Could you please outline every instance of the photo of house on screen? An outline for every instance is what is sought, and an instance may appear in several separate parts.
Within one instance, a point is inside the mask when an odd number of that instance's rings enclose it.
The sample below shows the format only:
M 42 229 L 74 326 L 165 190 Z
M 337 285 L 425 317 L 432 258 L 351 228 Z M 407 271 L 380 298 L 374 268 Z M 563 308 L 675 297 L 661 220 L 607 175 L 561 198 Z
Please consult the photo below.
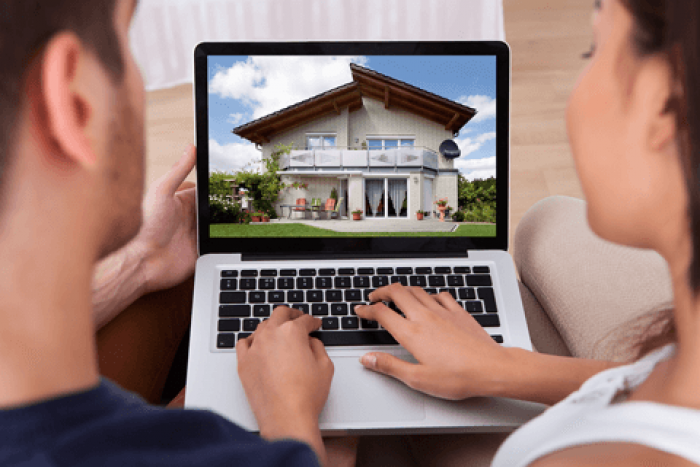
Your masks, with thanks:
M 299 199 L 326 201 L 334 187 L 338 195 L 337 216 L 346 219 L 351 211 L 363 210 L 365 219 L 416 219 L 416 212 L 421 210 L 434 215 L 436 199 L 447 198 L 454 209 L 458 205 L 458 173 L 453 160 L 460 155 L 458 149 L 445 150 L 443 143 L 456 137 L 460 131 L 477 113 L 477 109 L 450 100 L 351 62 L 352 82 L 335 88 L 235 128 L 233 133 L 257 145 L 265 158 L 269 157 L 277 144 L 293 145 L 293 150 L 280 159 L 280 174 L 283 182 L 305 184 L 306 188 L 285 190 L 276 203 L 277 212 L 285 212 L 283 207 L 295 205 Z

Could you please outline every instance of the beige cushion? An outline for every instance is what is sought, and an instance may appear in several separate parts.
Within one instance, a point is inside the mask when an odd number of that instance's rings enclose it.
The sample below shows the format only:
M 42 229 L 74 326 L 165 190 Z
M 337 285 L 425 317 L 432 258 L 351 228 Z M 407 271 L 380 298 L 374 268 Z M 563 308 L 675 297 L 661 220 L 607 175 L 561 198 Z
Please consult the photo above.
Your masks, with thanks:
M 559 333 L 533 294 L 522 282 L 518 282 L 520 292 L 522 299 L 527 323 L 534 350 L 541 353 L 564 356 L 571 356 L 570 352 L 561 337 Z
M 631 356 L 629 349 L 636 336 L 629 331 L 629 323 L 640 316 L 672 306 L 671 280 L 665 260 L 656 252 L 617 245 L 599 238 L 590 229 L 587 222 L 585 202 L 575 198 L 555 196 L 540 201 L 533 206 L 519 223 L 514 240 L 514 258 L 521 280 L 544 310 L 573 356 L 621 361 L 628 360 Z

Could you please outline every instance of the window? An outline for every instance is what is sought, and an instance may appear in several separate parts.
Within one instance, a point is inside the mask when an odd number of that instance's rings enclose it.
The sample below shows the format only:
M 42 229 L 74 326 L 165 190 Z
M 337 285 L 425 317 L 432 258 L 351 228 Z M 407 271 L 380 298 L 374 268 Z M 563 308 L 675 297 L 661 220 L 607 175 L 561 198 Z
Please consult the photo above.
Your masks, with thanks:
M 377 150 L 380 149 L 391 149 L 400 147 L 414 147 L 414 138 L 397 138 L 386 137 L 382 138 L 368 138 L 367 141 L 368 145 L 368 149 L 372 150 L 373 149 Z
M 336 135 L 307 135 L 307 149 L 323 148 L 334 147 L 336 146 Z

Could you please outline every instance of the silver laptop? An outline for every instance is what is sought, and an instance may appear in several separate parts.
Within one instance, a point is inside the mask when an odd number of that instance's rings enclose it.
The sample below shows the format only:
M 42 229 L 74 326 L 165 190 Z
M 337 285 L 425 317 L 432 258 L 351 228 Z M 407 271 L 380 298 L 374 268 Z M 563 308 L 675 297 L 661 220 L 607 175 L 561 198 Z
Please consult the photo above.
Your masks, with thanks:
M 195 49 L 195 79 L 199 257 L 197 261 L 185 407 L 210 409 L 253 432 L 258 429 L 237 373 L 236 341 L 247 336 L 282 303 L 323 319 L 322 329 L 314 333 L 324 344 L 336 367 L 329 398 L 319 420 L 325 433 L 409 433 L 511 430 L 543 411 L 542 405 L 500 398 L 475 398 L 463 401 L 445 401 L 417 393 L 394 379 L 365 370 L 357 359 L 368 351 L 381 350 L 413 362 L 412 356 L 378 323 L 358 318 L 353 307 L 367 302 L 369 291 L 395 282 L 425 288 L 429 293 L 449 292 L 499 344 L 532 350 L 512 260 L 508 252 L 510 51 L 502 42 L 362 43 L 204 43 Z

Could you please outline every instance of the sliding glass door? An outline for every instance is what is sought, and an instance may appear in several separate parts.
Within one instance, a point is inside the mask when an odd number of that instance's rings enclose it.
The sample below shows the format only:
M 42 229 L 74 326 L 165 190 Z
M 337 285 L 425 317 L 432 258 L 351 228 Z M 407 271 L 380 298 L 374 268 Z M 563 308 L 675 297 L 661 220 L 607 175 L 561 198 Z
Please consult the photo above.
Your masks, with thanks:
M 408 178 L 367 178 L 365 181 L 365 208 L 366 218 L 408 218 L 407 208 L 408 198 Z

